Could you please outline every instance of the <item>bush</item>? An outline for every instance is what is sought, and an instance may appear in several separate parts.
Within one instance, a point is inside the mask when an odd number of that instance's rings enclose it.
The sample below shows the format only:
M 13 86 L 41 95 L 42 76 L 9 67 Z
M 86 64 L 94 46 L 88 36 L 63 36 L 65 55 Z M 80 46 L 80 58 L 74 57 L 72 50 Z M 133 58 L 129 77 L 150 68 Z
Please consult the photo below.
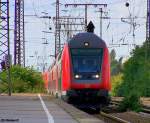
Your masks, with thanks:
M 112 96 L 118 96 L 118 91 L 117 91 L 119 86 L 122 84 L 122 76 L 124 76 L 120 73 L 117 75 L 115 75 L 111 77 L 112 88 L 111 93 Z
M 25 92 L 43 92 L 44 90 L 44 84 L 43 82 L 41 73 L 37 72 L 32 68 L 23 68 L 19 66 L 12 66 L 12 68 L 10 70 L 11 74 L 12 86 L 12 92 L 16 93 Z M 1 78 L 6 82 L 1 82 L 0 85 L 1 83 L 0 90 L 2 90 L 3 91 L 7 89 L 7 88 L 8 87 L 3 85 L 5 84 L 6 86 L 7 82 L 8 84 L 6 76 L 6 71 L 4 71 L 0 73 Z
M 130 93 L 129 95 L 125 96 L 123 100 L 120 104 L 119 107 L 120 111 L 125 111 L 130 110 L 138 112 L 141 111 L 141 107 L 140 96 L 136 93 Z

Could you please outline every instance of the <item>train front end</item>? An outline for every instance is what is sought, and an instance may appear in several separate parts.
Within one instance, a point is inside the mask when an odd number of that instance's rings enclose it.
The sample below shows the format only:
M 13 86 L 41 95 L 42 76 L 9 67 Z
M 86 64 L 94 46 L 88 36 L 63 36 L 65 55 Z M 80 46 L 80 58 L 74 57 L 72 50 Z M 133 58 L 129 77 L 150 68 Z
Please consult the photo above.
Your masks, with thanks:
M 67 92 L 67 95 L 69 99 L 75 102 L 79 102 L 81 105 L 81 102 L 87 102 L 92 105 L 97 104 L 95 105 L 104 104 L 108 104 L 108 99 L 109 101 L 108 95 L 110 88 L 110 71 L 109 58 L 109 54 L 108 49 L 104 41 L 94 34 L 92 33 L 79 33 L 68 42 L 69 55 L 70 67 L 70 74 L 69 72 L 71 82 L 70 84 L 70 88 Z

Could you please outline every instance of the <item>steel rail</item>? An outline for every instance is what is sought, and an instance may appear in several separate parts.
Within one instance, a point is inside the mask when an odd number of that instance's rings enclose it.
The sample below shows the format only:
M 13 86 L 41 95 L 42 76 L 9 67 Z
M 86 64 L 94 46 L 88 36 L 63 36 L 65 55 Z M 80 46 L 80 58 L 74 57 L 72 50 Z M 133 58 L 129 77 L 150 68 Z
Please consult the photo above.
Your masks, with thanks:
M 150 107 L 143 105 L 142 104 L 142 109 L 141 110 L 143 111 L 140 111 L 146 113 L 150 114 Z M 113 105 L 114 105 L 118 106 L 120 102 L 121 101 L 116 101 L 112 100 L 110 103 Z
M 150 109 L 144 108 L 142 108 L 142 112 L 149 114 L 150 114 Z
M 111 120 L 116 121 L 118 123 L 130 123 L 130 122 L 125 120 L 112 115 L 106 113 L 101 111 L 100 114 L 102 116 L 105 118 L 107 118 Z

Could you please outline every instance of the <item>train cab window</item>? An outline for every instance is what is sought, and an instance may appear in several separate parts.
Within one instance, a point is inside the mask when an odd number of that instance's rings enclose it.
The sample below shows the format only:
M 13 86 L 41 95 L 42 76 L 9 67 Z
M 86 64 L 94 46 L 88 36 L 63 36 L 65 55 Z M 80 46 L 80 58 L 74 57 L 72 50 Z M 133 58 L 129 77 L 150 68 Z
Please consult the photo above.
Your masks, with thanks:
M 81 72 L 79 73 L 86 72 L 100 72 L 99 59 L 97 57 L 89 56 L 91 57 L 81 56 L 75 57 L 74 55 L 73 59 L 74 69 L 75 72 Z
M 71 50 L 72 60 L 73 66 L 73 70 L 75 74 L 88 73 L 92 73 L 97 74 L 98 72 L 98 75 L 101 71 L 102 58 L 103 54 L 103 49 L 73 49 Z

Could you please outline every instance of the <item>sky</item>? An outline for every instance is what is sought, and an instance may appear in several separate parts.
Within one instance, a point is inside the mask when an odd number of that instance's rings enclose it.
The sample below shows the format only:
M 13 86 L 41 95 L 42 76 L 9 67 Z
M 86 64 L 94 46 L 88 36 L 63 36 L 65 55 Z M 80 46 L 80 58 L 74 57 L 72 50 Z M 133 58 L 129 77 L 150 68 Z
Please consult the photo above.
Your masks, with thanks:
M 145 40 L 146 24 L 146 0 L 83 0 L 60 0 L 60 16 L 66 16 L 71 15 L 69 16 L 80 17 L 78 16 L 84 17 L 84 7 L 75 7 L 77 8 L 71 7 L 65 8 L 64 4 L 69 3 L 104 3 L 108 5 L 107 7 L 103 7 L 104 12 L 106 13 L 102 16 L 109 17 L 109 19 L 103 19 L 103 39 L 109 47 L 109 51 L 115 49 L 117 55 L 117 59 L 123 56 L 125 60 L 130 57 L 130 53 L 135 46 L 135 44 L 141 46 Z M 39 17 L 46 16 L 44 15 L 54 17 L 55 15 L 55 4 L 56 0 L 24 0 L 25 4 L 25 28 L 26 60 L 26 66 L 33 66 L 41 72 L 45 63 L 47 69 L 54 60 L 54 58 L 49 56 L 54 54 L 54 44 L 55 40 L 54 35 L 55 30 L 54 25 L 53 19 L 44 19 Z M 88 22 L 91 21 L 95 24 L 95 34 L 99 35 L 100 28 L 99 21 L 100 23 L 99 14 L 101 13 L 98 13 L 99 7 L 94 7 L 90 6 L 92 7 L 88 7 Z M 10 0 L 10 27 L 11 29 L 10 34 L 11 50 L 11 54 L 13 54 L 14 40 L 14 31 L 13 33 L 14 25 L 14 0 Z M 129 7 L 124 6 L 127 1 L 129 3 Z M 52 33 L 43 33 L 43 31 L 48 31 Z M 135 29 L 133 32 L 133 23 L 135 25 Z M 126 18 L 123 23 L 121 18 Z M 65 40 L 62 35 L 62 39 L 65 43 Z M 47 41 L 49 44 L 42 44 Z M 53 30 L 49 30 L 50 27 Z M 135 38 L 133 35 L 134 32 Z

